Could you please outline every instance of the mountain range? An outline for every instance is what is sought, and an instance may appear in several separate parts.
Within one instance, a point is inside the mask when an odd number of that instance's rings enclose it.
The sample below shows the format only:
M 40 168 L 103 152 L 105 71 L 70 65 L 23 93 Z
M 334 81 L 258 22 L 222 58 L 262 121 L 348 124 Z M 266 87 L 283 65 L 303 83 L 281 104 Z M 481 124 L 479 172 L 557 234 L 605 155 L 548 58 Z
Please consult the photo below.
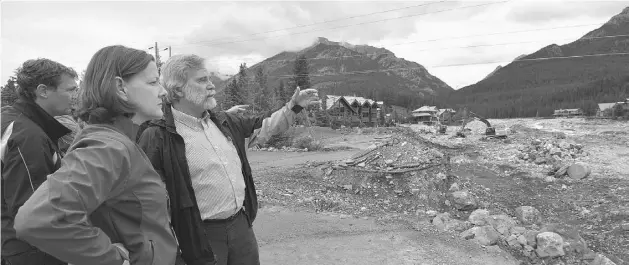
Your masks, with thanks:
M 308 60 L 310 78 L 312 87 L 319 90 L 321 95 L 329 94 L 340 95 L 353 95 L 362 96 L 376 100 L 382 100 L 387 104 L 407 106 L 429 103 L 426 99 L 433 100 L 453 92 L 453 88 L 435 76 L 429 73 L 425 67 L 417 63 L 396 57 L 394 53 L 386 49 L 363 45 L 353 45 L 348 43 L 334 42 L 320 36 L 311 46 L 295 52 L 282 52 L 247 68 L 248 76 L 253 77 L 260 67 L 268 77 L 268 87 L 277 87 L 282 81 L 288 84 L 293 73 L 293 66 L 296 59 L 303 54 Z
M 629 54 L 621 54 L 629 52 L 629 6 L 600 27 L 586 34 L 578 40 L 564 45 L 550 44 L 533 53 L 519 57 L 505 67 L 499 67 L 486 77 L 475 84 L 462 88 L 451 94 L 447 100 L 451 105 L 466 106 L 490 117 L 503 117 L 549 115 L 557 108 L 591 108 L 595 103 L 619 101 L 629 96 Z
M 336 42 L 320 37 L 311 45 L 299 51 L 279 53 L 246 69 L 251 80 L 260 67 L 268 77 L 268 87 L 275 88 L 283 81 L 287 83 L 292 79 L 294 61 L 301 55 L 308 59 L 311 87 L 318 89 L 320 94 L 353 95 L 384 101 L 388 105 L 397 105 L 409 108 L 417 108 L 425 104 L 436 105 L 441 108 L 468 108 L 483 116 L 495 118 L 503 118 L 521 116 L 550 115 L 556 108 L 578 108 L 591 109 L 601 102 L 614 102 L 629 97 L 629 55 L 599 55 L 615 53 L 629 53 L 629 6 L 599 28 L 585 34 L 582 38 L 564 45 L 550 44 L 531 54 L 523 54 L 507 65 L 498 67 L 479 82 L 456 91 L 418 63 L 399 58 L 390 50 L 366 45 L 355 45 L 344 42 Z

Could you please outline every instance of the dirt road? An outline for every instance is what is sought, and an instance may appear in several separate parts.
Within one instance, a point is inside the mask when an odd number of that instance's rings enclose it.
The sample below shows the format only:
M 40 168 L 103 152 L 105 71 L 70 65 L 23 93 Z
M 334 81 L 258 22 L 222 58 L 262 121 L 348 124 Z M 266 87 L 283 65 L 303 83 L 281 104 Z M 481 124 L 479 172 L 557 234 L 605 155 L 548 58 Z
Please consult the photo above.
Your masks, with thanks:
M 268 206 L 261 209 L 254 226 L 259 243 L 262 264 L 431 264 L 493 264 L 500 265 L 519 264 L 516 260 L 496 247 L 485 249 L 470 241 L 461 240 L 458 236 L 436 232 L 432 226 L 427 224 L 418 231 L 392 226 L 385 227 L 378 225 L 371 219 L 358 219 L 348 216 L 310 212 L 305 209 L 290 209 L 277 206 Z M 306 162 L 323 161 L 348 158 L 353 151 L 294 153 L 253 151 L 249 155 L 254 171 L 269 168 L 293 167 Z

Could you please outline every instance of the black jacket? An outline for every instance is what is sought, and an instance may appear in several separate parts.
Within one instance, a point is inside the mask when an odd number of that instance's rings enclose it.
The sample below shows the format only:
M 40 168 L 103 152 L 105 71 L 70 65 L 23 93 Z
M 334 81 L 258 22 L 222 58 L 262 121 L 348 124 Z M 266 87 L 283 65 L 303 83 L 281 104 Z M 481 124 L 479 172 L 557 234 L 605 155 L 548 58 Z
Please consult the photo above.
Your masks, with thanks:
M 214 264 L 215 258 L 202 226 L 202 220 L 193 188 L 185 153 L 185 144 L 183 138 L 177 133 L 170 104 L 164 104 L 164 119 L 147 122 L 142 125 L 138 132 L 138 144 L 146 153 L 153 164 L 156 171 L 161 174 L 167 188 L 170 201 L 172 224 L 178 239 L 183 258 L 187 265 L 201 265 Z M 257 117 L 249 118 L 241 115 L 222 112 L 214 113 L 210 112 L 210 118 L 227 138 L 231 139 L 237 150 L 242 166 L 242 172 L 246 186 L 244 203 L 245 213 L 250 226 L 256 218 L 258 207 L 256 192 L 250 166 L 246 154 L 246 138 L 250 137 L 256 129 L 260 128 L 264 119 L 269 116 L 272 112 Z M 299 112 L 302 108 L 296 105 L 292 111 Z
M 3 134 L 10 124 L 13 124 L 12 133 L 8 140 L 2 163 L 2 179 L 1 183 L 2 189 L 1 207 L 2 231 L 2 256 L 8 256 L 30 250 L 32 246 L 16 238 L 14 227 L 14 219 L 18 210 L 30 197 L 37 188 L 46 180 L 47 176 L 59 169 L 62 157 L 57 145 L 59 138 L 71 132 L 39 106 L 31 100 L 21 98 L 10 107 L 3 109 L 1 116 L 1 130 Z

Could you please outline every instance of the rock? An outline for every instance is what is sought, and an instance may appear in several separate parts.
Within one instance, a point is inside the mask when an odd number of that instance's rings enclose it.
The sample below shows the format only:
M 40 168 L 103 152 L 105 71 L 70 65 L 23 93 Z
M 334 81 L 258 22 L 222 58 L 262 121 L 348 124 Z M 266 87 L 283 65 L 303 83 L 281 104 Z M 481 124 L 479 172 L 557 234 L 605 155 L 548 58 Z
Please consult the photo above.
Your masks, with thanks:
M 565 141 L 561 141 L 559 144 L 559 146 L 560 148 L 565 150 L 566 149 L 570 149 L 571 145 L 567 142 Z
M 569 177 L 573 179 L 578 180 L 583 179 L 589 176 L 591 172 L 591 169 L 585 165 L 581 163 L 575 163 L 568 168 L 567 172 Z
M 463 191 L 457 191 L 452 193 L 452 199 L 455 207 L 459 210 L 467 211 L 468 210 L 473 210 L 477 208 L 477 203 L 476 199 L 470 192 L 466 190 L 461 190 Z
M 544 181 L 550 183 L 555 181 L 555 178 L 551 176 L 548 176 L 544 178 Z
M 519 244 L 517 237 L 514 235 L 509 235 L 511 236 L 507 237 L 506 241 L 508 245 L 513 247 L 520 246 L 520 242 Z
M 436 216 L 435 216 L 432 223 L 440 230 L 445 231 L 464 231 L 468 229 L 471 225 L 471 223 L 462 221 L 461 220 L 453 219 L 450 217 L 449 213 L 443 213 Z
M 470 229 L 463 232 L 460 236 L 466 239 L 474 239 L 480 244 L 485 246 L 489 246 L 494 245 L 498 242 L 500 235 L 492 226 L 486 225 L 487 226 L 475 227 Z
M 474 238 L 477 232 L 477 230 L 482 229 L 479 227 L 474 227 L 465 231 L 460 234 L 460 237 L 467 240 L 472 239 Z
M 430 217 L 434 217 L 439 213 L 436 211 L 432 210 L 428 210 L 427 212 L 426 210 L 426 215 Z
M 391 166 L 394 162 L 394 160 L 388 159 L 389 160 L 385 160 L 385 164 L 389 166 Z
M 536 236 L 537 241 L 537 245 L 536 252 L 539 257 L 551 257 L 564 256 L 565 254 L 563 247 L 564 243 L 562 237 L 558 234 L 551 232 L 542 232 Z
M 539 165 L 541 164 L 545 164 L 547 161 L 547 159 L 540 157 L 539 157 L 535 159 L 534 163 Z
M 527 240 L 527 245 L 529 245 L 533 247 L 536 247 L 537 245 L 537 236 L 539 233 L 539 231 L 532 230 L 528 230 L 523 234 Z
M 343 185 L 342 187 L 347 190 L 352 190 L 353 186 L 351 185 Z
M 526 228 L 521 226 L 515 226 L 511 228 L 511 234 L 520 235 L 524 235 L 525 231 L 526 233 Z
M 589 264 L 592 265 L 616 265 L 616 263 L 615 263 L 603 255 L 599 254 L 597 254 L 593 261 Z
M 535 208 L 531 206 L 523 206 L 516 208 L 515 213 L 516 217 L 521 223 L 526 225 L 531 224 L 541 224 L 542 221 L 541 212 Z
M 484 209 L 477 209 L 471 213 L 468 219 L 472 224 L 479 226 L 483 226 L 488 224 L 489 222 L 490 214 L 489 216 L 489 211 Z
M 455 191 L 459 191 L 460 189 L 457 183 L 454 183 L 450 186 L 449 191 L 453 192 Z
M 366 165 L 366 163 L 364 162 L 359 163 L 357 166 L 360 167 L 365 167 Z
M 565 242 L 564 251 L 568 253 L 574 252 L 583 254 L 588 250 L 586 241 L 582 238 L 577 230 L 569 226 L 560 224 L 548 224 L 543 226 L 540 232 L 552 232 L 557 234 L 561 236 Z
M 532 145 L 537 146 L 542 144 L 542 141 L 538 139 L 536 139 L 532 141 L 531 144 Z
M 510 229 L 518 223 L 510 217 L 506 215 L 492 215 L 491 217 L 490 215 L 489 223 L 494 227 L 496 231 L 503 235 L 509 235 Z
M 553 148 L 548 152 L 552 155 L 554 155 L 561 156 L 562 154 L 561 150 L 558 148 Z
M 518 243 L 524 246 L 528 246 L 526 237 L 522 235 L 518 235 L 520 236 L 516 236 L 518 237 L 516 238 Z
M 556 171 L 554 176 L 557 178 L 560 178 L 566 175 L 569 167 L 569 165 L 565 165 L 561 167 Z

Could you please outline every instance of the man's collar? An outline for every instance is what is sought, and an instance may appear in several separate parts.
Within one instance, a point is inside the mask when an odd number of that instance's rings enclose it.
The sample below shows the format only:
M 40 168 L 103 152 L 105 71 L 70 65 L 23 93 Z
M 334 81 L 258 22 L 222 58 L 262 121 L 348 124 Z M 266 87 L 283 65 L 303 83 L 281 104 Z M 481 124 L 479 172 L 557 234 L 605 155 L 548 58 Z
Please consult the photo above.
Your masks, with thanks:
M 30 119 L 40 127 L 54 143 L 57 143 L 58 139 L 67 134 L 71 133 L 71 130 L 64 126 L 52 116 L 48 113 L 32 100 L 21 97 L 13 105 L 16 109 L 22 113 Z

